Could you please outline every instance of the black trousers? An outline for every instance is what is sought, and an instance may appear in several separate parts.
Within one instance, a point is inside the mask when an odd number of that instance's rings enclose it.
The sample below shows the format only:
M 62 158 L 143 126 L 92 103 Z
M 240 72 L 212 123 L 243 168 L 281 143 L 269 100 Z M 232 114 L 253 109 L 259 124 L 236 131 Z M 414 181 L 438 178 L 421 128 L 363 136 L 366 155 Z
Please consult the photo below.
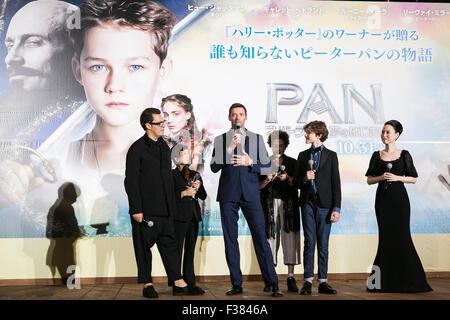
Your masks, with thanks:
M 173 282 L 182 278 L 180 271 L 181 270 L 177 244 L 174 235 L 174 225 L 172 217 L 146 217 L 146 220 L 150 220 L 154 222 L 153 226 L 149 227 L 144 223 L 138 223 L 131 217 L 133 243 L 134 247 L 138 271 L 138 283 L 148 283 L 152 282 L 151 269 L 152 271 L 152 254 L 150 249 L 156 242 L 169 282 Z
M 198 221 L 193 220 L 186 222 L 178 221 L 174 220 L 175 232 L 175 236 L 178 248 L 178 255 L 180 259 L 180 266 L 181 264 L 182 252 L 184 247 L 184 254 L 182 264 L 183 274 L 183 278 L 189 286 L 195 286 L 194 260 L 195 248 L 198 235 L 199 224 Z

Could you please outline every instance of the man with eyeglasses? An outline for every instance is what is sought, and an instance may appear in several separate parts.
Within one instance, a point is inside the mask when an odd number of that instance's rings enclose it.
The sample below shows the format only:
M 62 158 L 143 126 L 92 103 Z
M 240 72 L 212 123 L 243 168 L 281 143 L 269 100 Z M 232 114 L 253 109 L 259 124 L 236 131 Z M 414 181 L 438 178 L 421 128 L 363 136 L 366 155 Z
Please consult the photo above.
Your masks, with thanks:
M 173 290 L 173 295 L 196 295 L 190 289 L 182 278 L 177 246 L 175 239 L 173 218 L 176 210 L 176 204 L 171 167 L 171 160 L 169 147 L 162 138 L 164 131 L 164 120 L 159 109 L 153 108 L 147 108 L 141 113 L 140 122 L 145 132 L 143 136 L 131 145 L 127 153 L 125 177 L 125 187 L 128 197 L 132 228 L 132 236 L 138 270 L 138 283 L 144 283 L 143 296 L 157 299 L 158 295 L 152 284 L 151 270 L 152 256 L 150 248 L 156 243 L 162 259 L 168 278 L 169 283 L 174 283 Z

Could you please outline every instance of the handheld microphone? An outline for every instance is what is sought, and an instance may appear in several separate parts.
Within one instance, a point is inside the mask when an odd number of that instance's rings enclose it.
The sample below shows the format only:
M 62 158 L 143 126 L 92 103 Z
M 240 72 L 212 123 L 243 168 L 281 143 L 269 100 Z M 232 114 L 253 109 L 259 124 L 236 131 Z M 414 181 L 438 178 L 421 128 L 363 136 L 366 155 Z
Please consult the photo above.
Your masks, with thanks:
M 197 181 L 198 180 L 200 180 L 200 175 L 197 171 L 192 178 L 191 183 L 193 183 Z M 195 191 L 198 191 L 198 189 L 195 189 Z
M 311 159 L 307 161 L 309 162 L 308 163 L 310 170 L 313 170 L 314 162 L 315 161 Z
M 192 178 L 192 182 L 194 182 L 200 179 L 200 176 L 198 172 L 196 172 Z
M 241 126 L 242 126 L 240 122 L 236 122 L 235 125 L 235 133 L 240 135 L 241 137 L 241 142 L 239 143 L 238 144 L 236 148 L 238 152 L 243 154 L 245 150 L 244 149 L 244 144 L 242 143 L 242 139 L 244 139 L 243 132 L 242 134 Z
M 390 172 L 390 171 L 392 168 L 392 162 L 391 164 L 390 162 L 386 164 L 386 171 L 389 172 Z M 392 182 L 390 182 L 386 182 L 384 188 L 386 191 L 388 187 L 391 183 Z
M 278 178 L 279 180 L 278 175 L 284 174 L 286 169 L 287 168 L 283 165 L 281 165 L 278 171 L 272 179 L 272 181 L 273 181 Z
M 308 163 L 310 170 L 313 170 L 314 162 L 315 161 L 311 159 L 307 161 L 309 162 Z M 312 179 L 311 182 L 312 185 L 314 180 L 314 179 Z
M 391 164 L 390 162 L 386 164 L 386 168 L 387 172 L 391 172 L 390 171 L 392 168 L 392 162 Z
M 142 222 L 145 225 L 149 227 L 153 227 L 154 226 L 154 222 L 150 220 L 146 221 L 148 220 L 143 219 Z

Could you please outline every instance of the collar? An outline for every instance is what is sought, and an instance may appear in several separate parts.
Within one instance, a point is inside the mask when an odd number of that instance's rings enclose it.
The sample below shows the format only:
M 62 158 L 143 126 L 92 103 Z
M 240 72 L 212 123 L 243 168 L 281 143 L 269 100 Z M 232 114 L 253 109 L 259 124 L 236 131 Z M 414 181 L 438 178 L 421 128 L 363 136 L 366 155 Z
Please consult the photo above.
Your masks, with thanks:
M 144 142 L 149 146 L 153 145 L 157 145 L 159 141 L 163 138 L 161 137 L 159 137 L 157 141 L 155 141 L 148 137 L 147 133 L 145 133 L 144 136 Z
M 183 168 L 180 170 L 177 166 L 177 170 L 181 173 L 184 174 L 187 170 L 190 171 L 189 166 L 190 165 L 183 165 Z
M 315 148 L 312 146 L 311 146 L 310 150 L 312 154 L 319 152 L 320 152 L 324 149 L 324 145 L 323 144 L 319 147 Z
M 228 132 L 230 132 L 234 133 L 236 131 L 242 131 L 246 132 L 249 130 L 246 128 L 242 129 L 242 128 L 238 130 L 239 129 L 236 129 L 230 128 Z

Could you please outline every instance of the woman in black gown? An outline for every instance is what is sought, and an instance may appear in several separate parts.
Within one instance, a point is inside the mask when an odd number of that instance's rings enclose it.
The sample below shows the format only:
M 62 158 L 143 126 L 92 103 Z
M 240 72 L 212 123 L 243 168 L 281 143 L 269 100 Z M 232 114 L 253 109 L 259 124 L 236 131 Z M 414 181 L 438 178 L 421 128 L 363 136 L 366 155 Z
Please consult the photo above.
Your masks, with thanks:
M 407 150 L 396 149 L 395 142 L 402 132 L 402 125 L 397 120 L 390 120 L 384 124 L 381 135 L 381 139 L 387 148 L 383 150 L 374 152 L 371 158 L 369 167 L 366 173 L 368 185 L 378 183 L 375 202 L 375 209 L 379 232 L 378 248 L 373 268 L 374 274 L 369 278 L 367 290 L 371 292 L 423 292 L 432 291 L 426 280 L 425 273 L 418 255 L 413 244 L 410 231 L 410 203 L 404 183 L 415 183 L 418 176 L 411 156 Z

